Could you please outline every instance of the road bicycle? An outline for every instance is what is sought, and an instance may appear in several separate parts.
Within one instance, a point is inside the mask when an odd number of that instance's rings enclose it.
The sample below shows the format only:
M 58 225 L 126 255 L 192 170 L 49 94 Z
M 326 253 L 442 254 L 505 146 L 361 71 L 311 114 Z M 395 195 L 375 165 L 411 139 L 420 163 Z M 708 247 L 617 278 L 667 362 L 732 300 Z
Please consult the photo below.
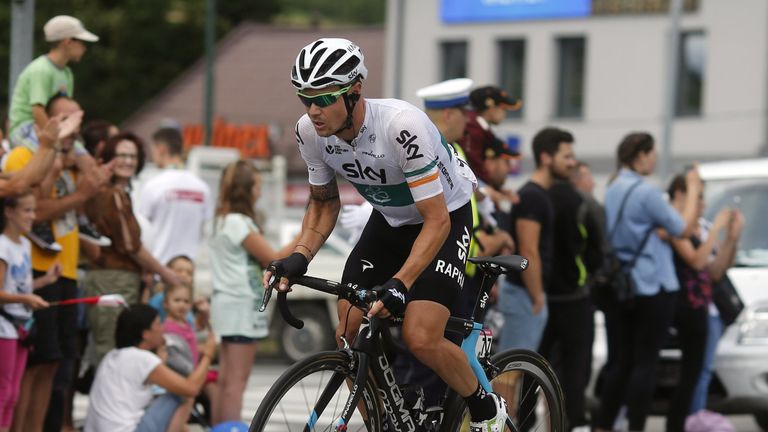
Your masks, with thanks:
M 368 320 L 365 316 L 352 346 L 343 340 L 344 346 L 337 350 L 316 353 L 288 368 L 272 386 L 257 409 L 250 426 L 249 432 L 323 431 L 412 432 L 456 432 L 469 430 L 469 414 L 463 398 L 448 388 L 441 406 L 425 407 L 423 389 L 400 385 L 396 381 L 385 350 L 386 341 L 389 336 L 387 320 L 374 317 Z M 489 258 L 469 258 L 484 275 L 472 315 L 469 319 L 450 317 L 445 330 L 461 333 L 464 337 L 461 347 L 468 357 L 473 371 L 483 387 L 504 397 L 508 404 L 510 417 L 507 426 L 509 431 L 545 431 L 562 432 L 566 430 L 562 390 L 554 372 L 545 359 L 535 352 L 524 350 L 509 350 L 490 356 L 492 338 L 474 318 L 484 316 L 491 287 L 501 273 L 526 270 L 528 262 L 521 256 L 501 256 Z M 361 287 L 307 276 L 292 279 L 291 283 L 327 293 L 349 301 L 354 306 L 366 312 L 377 297 L 375 292 Z M 291 314 L 286 300 L 288 292 L 278 292 L 278 309 L 286 322 L 300 329 L 304 324 Z M 272 289 L 265 292 L 262 308 L 266 308 Z

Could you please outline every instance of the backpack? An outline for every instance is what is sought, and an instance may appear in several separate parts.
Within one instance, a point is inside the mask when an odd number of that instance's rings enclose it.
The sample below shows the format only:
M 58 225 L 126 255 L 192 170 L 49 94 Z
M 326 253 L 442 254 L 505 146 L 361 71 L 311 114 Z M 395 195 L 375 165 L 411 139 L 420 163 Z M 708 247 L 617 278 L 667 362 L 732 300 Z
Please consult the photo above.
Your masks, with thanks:
M 602 265 L 595 273 L 593 280 L 593 296 L 596 306 L 601 307 L 610 302 L 626 303 L 633 300 L 637 291 L 634 279 L 631 273 L 654 228 L 649 228 L 645 234 L 638 248 L 629 261 L 621 261 L 612 246 L 612 241 L 621 220 L 629 197 L 636 188 L 641 184 L 643 180 L 639 180 L 627 190 L 622 201 L 613 227 L 609 234 Z

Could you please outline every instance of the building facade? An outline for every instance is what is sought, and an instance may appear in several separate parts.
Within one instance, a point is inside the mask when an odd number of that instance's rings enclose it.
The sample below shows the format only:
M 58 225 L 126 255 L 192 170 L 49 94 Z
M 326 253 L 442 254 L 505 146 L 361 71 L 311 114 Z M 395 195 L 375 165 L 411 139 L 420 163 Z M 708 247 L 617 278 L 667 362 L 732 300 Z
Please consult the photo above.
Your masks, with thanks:
M 610 0 L 390 0 L 388 6 L 384 93 L 418 103 L 416 89 L 444 79 L 463 76 L 474 79 L 477 85 L 496 84 L 525 101 L 522 111 L 512 114 L 497 130 L 530 156 L 530 139 L 540 128 L 551 124 L 574 132 L 578 155 L 607 170 L 613 167 L 616 145 L 628 131 L 648 131 L 661 141 L 665 106 L 670 25 L 666 1 Z M 686 161 L 746 157 L 765 154 L 767 138 L 768 68 L 768 2 L 761 0 L 686 0 L 680 23 L 680 46 L 676 55 L 677 69 L 671 149 L 678 168 Z

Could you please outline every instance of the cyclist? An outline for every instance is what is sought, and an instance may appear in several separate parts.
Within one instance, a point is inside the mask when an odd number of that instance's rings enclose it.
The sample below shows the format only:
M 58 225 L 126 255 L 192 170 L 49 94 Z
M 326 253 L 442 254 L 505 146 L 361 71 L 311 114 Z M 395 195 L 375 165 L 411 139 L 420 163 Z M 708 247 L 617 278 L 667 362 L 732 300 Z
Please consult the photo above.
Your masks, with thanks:
M 304 274 L 310 261 L 333 230 L 340 210 L 339 192 L 335 177 L 337 173 L 347 179 L 375 208 L 345 266 L 342 281 L 374 286 L 380 297 L 369 312 L 369 316 L 403 315 L 403 338 L 410 351 L 466 400 L 472 419 L 470 431 L 502 431 L 507 417 L 506 403 L 499 395 L 485 392 L 479 384 L 460 348 L 443 337 L 452 306 L 464 282 L 464 269 L 472 231 L 471 197 L 476 181 L 470 169 L 441 137 L 437 129 L 423 112 L 409 103 L 394 99 L 366 99 L 362 97 L 363 81 L 367 75 L 363 54 L 357 45 L 347 39 L 325 38 L 312 42 L 300 51 L 291 72 L 291 81 L 306 109 L 295 128 L 299 150 L 308 167 L 310 199 L 297 246 L 290 256 L 272 263 L 264 276 L 264 285 L 287 291 L 289 278 Z M 353 339 L 362 320 L 362 313 L 340 299 L 338 338 L 345 342 Z

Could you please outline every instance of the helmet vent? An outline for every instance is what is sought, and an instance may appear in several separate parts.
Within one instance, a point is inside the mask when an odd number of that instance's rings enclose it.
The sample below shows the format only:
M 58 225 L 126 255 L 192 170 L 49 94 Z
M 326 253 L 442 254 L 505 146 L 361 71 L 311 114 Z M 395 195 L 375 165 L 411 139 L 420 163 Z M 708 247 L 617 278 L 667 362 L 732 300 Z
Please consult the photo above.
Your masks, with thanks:
M 320 76 L 327 74 L 330 68 L 335 65 L 338 60 L 345 55 L 346 51 L 342 49 L 338 49 L 329 55 L 321 66 L 320 66 L 315 75 Z
M 323 40 L 319 40 L 315 42 L 310 49 L 310 53 L 311 53 L 319 46 L 323 44 Z
M 353 71 L 359 63 L 359 59 L 355 57 L 350 57 L 340 66 L 332 73 L 335 75 L 346 75 Z

